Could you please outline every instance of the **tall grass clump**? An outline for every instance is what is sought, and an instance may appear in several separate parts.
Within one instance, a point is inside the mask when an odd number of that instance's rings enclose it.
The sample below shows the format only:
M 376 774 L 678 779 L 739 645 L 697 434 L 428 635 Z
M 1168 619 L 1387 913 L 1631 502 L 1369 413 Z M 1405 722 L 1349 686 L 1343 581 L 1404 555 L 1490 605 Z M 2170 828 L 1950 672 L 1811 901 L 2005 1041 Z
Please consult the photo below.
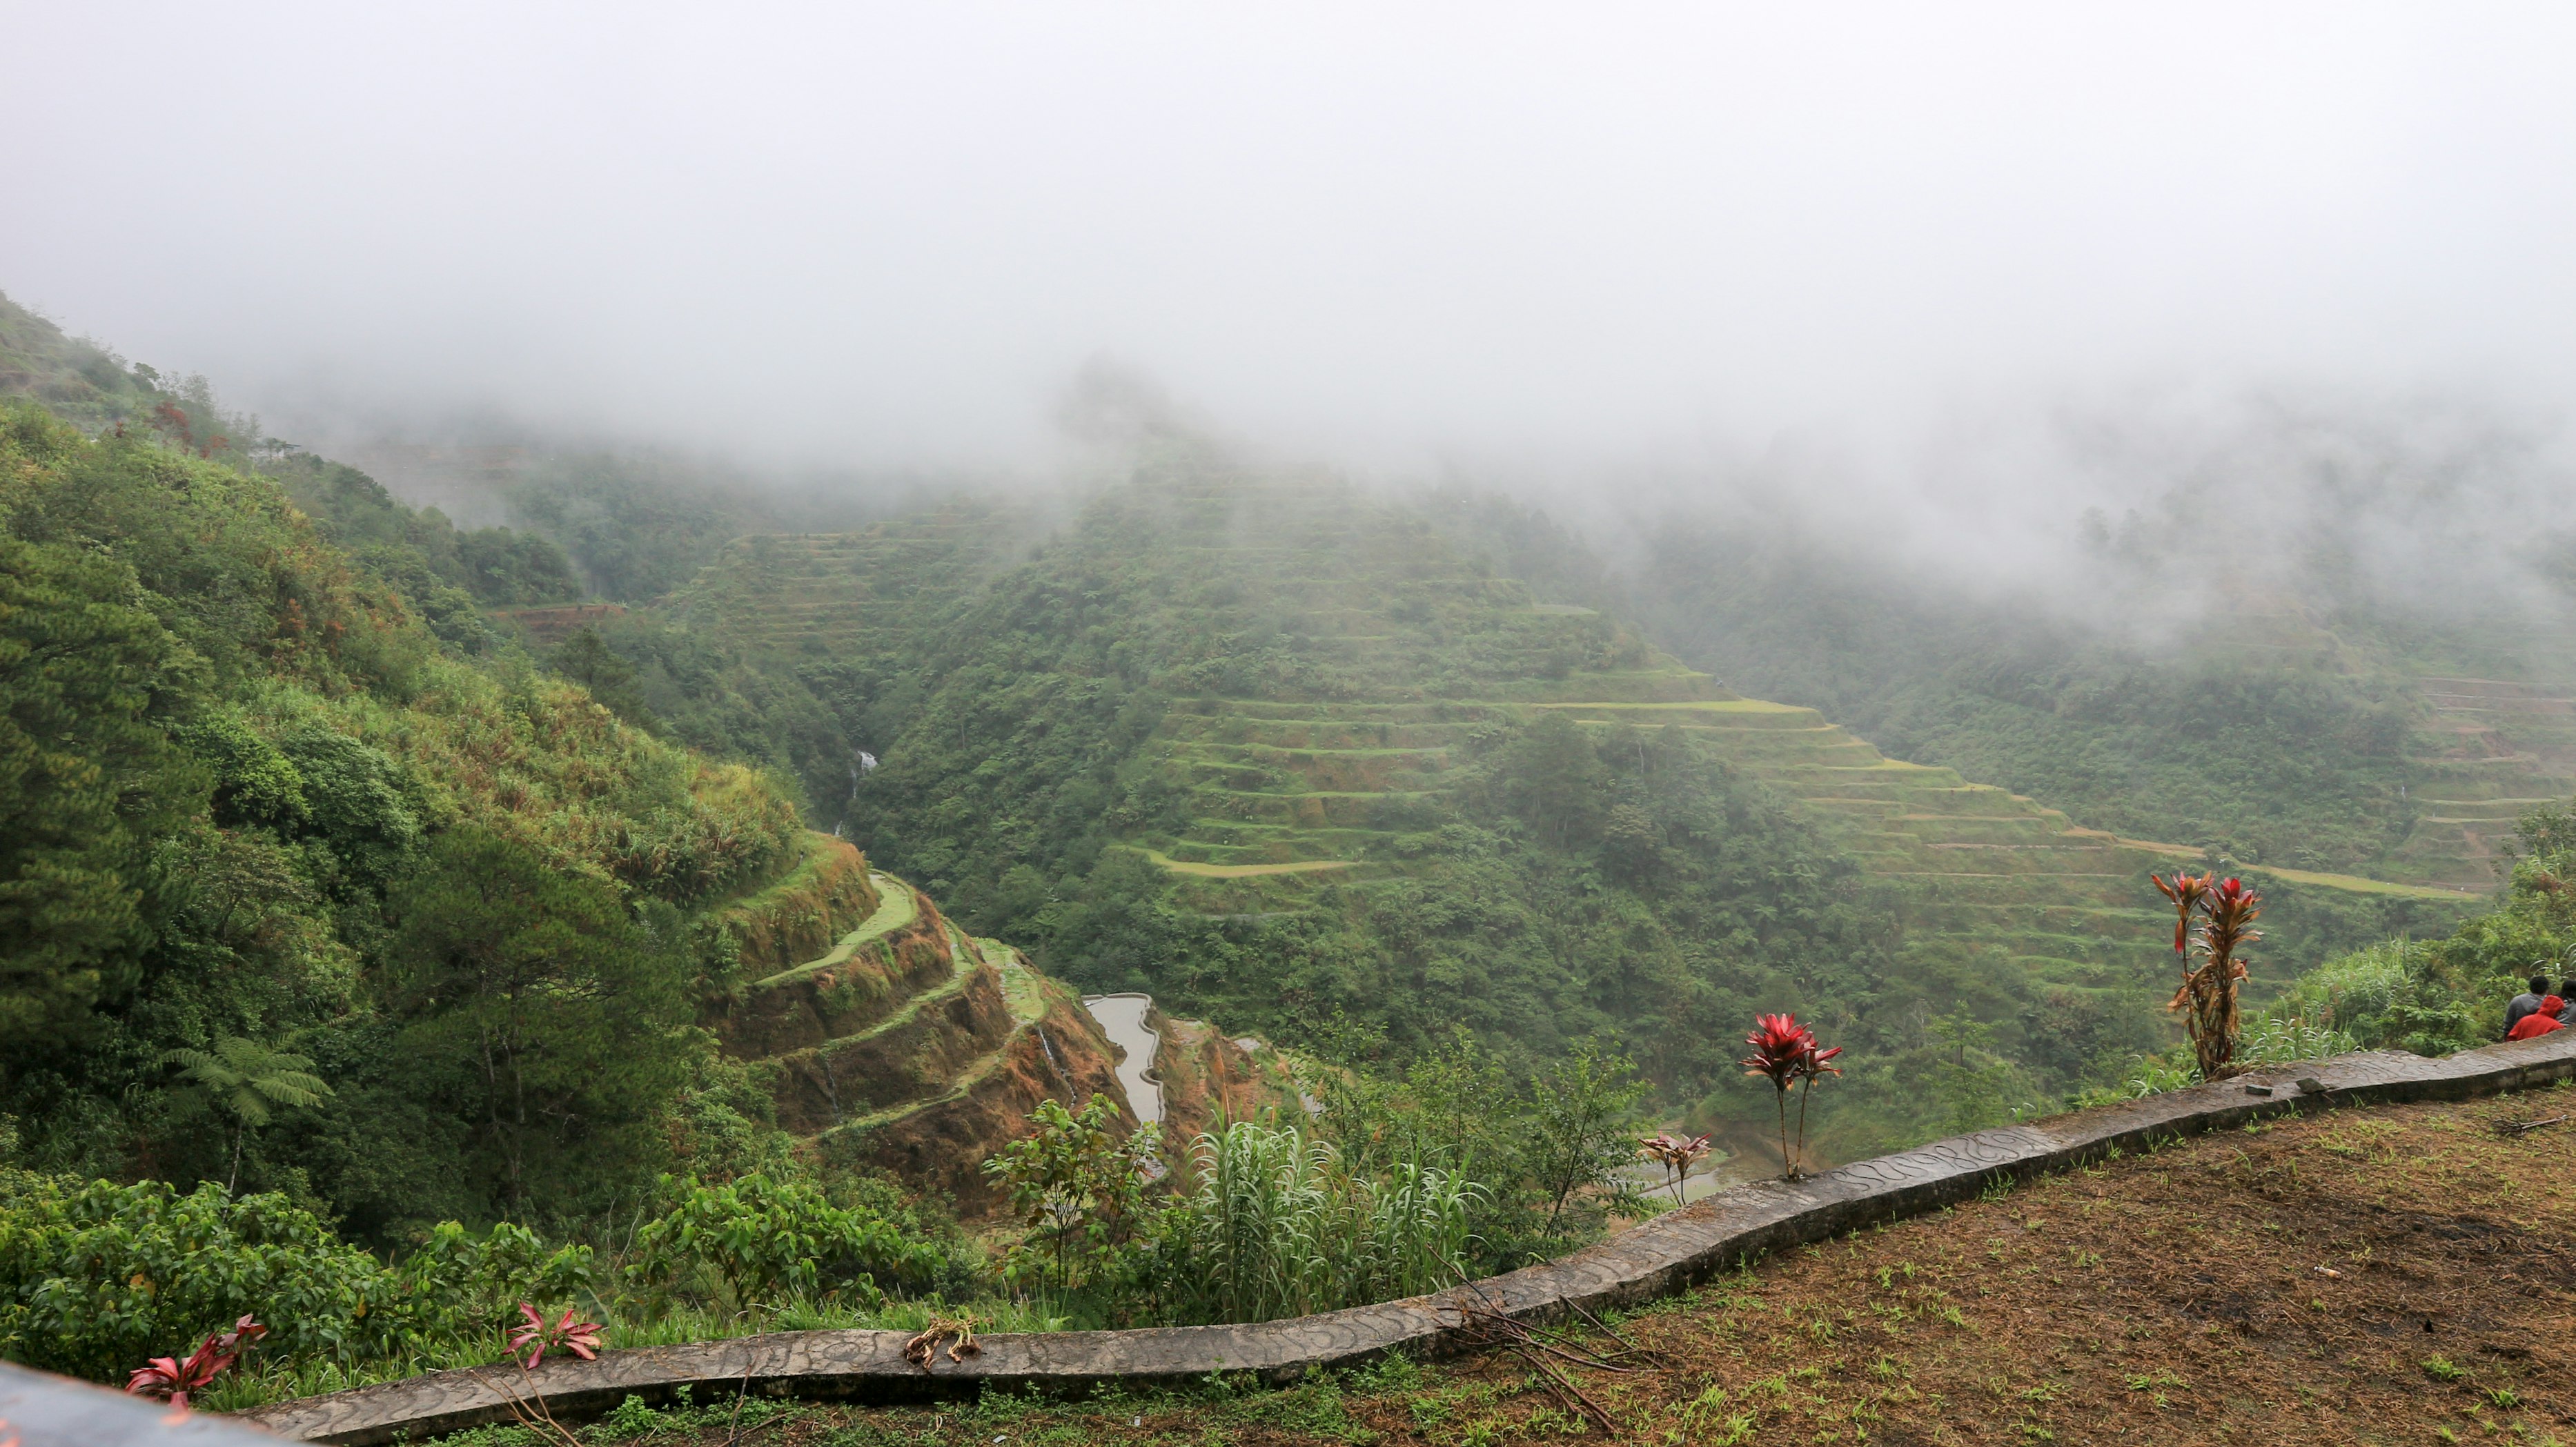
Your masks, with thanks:
M 1465 1279 L 1476 1240 L 1470 1220 L 1488 1192 L 1459 1174 L 1405 1161 L 1375 1180 L 1353 1172 L 1333 1144 L 1294 1125 L 1239 1122 L 1195 1138 L 1190 1152 L 1196 1181 L 1167 1214 L 1160 1263 L 1174 1314 L 1206 1321 L 1261 1321 L 1422 1294 Z

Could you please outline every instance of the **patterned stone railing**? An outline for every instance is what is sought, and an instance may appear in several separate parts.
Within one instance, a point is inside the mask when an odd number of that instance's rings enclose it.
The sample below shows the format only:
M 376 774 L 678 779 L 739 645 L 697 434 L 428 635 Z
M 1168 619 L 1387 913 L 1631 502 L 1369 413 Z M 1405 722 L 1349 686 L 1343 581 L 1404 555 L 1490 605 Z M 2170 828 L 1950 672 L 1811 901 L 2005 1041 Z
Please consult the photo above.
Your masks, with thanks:
M 512 1396 L 539 1396 L 558 1419 L 604 1414 L 630 1394 L 658 1404 L 682 1388 L 889 1402 L 968 1394 L 984 1387 L 1074 1389 L 1105 1383 L 1170 1383 L 1238 1370 L 1276 1381 L 1398 1350 L 1429 1355 L 1460 1346 L 1467 1301 L 1523 1318 L 1631 1304 L 1680 1291 L 1745 1260 L 1973 1197 L 1998 1177 L 2025 1178 L 2156 1141 L 2292 1111 L 2490 1094 L 2576 1077 L 2576 1029 L 2433 1060 L 2389 1052 L 2362 1052 L 1938 1142 L 1793 1181 L 1765 1181 L 1732 1188 L 1569 1256 L 1429 1297 L 1252 1325 L 984 1336 L 980 1354 L 918 1368 L 901 1355 L 906 1333 L 868 1330 L 811 1331 L 610 1352 L 591 1362 L 556 1357 L 525 1377 L 512 1365 L 446 1372 L 267 1407 L 248 1417 L 288 1437 L 357 1447 L 510 1420 Z

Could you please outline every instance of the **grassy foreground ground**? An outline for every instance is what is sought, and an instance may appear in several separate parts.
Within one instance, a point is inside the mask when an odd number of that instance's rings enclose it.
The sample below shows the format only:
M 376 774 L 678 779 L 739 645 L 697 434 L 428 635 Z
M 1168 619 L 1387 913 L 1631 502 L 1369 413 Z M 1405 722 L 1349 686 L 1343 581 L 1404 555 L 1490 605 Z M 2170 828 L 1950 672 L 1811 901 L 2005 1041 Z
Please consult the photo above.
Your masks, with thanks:
M 2576 1113 L 2576 1092 L 2561 1088 L 2476 1102 L 2337 1111 L 2179 1142 L 1766 1261 L 1586 1335 L 1583 1348 L 1627 1370 L 1558 1363 L 1564 1378 L 1609 1419 L 1610 1431 L 1509 1351 L 1422 1367 L 1401 1360 L 1272 1392 L 1237 1383 L 1065 1403 L 997 1397 L 934 1408 L 878 1409 L 735 1401 L 719 1391 L 692 1411 L 627 1411 L 580 1431 L 581 1441 L 751 1447 L 1035 1447 L 1077 1443 L 1206 1444 L 1624 1442 L 1660 1444 L 2145 1442 L 2158 1443 L 2576 1442 L 2576 1119 L 2516 1129 Z M 540 1440 L 517 1429 L 488 1429 L 447 1440 L 492 1447 Z

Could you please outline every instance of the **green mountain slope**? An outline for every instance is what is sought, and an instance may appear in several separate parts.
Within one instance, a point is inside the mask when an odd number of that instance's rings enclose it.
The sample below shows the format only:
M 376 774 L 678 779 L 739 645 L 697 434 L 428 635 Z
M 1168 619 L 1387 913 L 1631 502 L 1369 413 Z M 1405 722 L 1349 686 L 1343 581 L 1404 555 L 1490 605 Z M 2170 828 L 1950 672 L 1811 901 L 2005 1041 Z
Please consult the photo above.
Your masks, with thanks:
M 1023 941 L 1044 967 L 1094 989 L 1146 988 L 1178 1009 L 1345 1052 L 1415 1052 L 1466 1024 L 1504 1047 L 1542 1054 L 1587 1031 L 1636 1025 L 1629 1043 L 1693 1095 L 1719 1081 L 1732 1014 L 1755 996 L 1786 996 L 1791 963 L 1852 980 L 1872 948 L 1855 870 L 1815 844 L 1775 801 L 1688 747 L 1679 732 L 1611 758 L 1573 725 L 1522 707 L 1603 670 L 1657 671 L 1651 650 L 1608 618 L 1535 606 L 1516 582 L 1478 575 L 1413 516 L 1322 478 L 1249 474 L 1176 443 L 1159 467 L 1103 496 L 1026 559 L 947 518 L 890 525 L 853 538 L 747 540 L 649 621 L 750 659 L 797 659 L 800 674 L 843 681 L 835 712 L 853 743 L 884 761 L 858 784 L 848 832 L 983 933 Z M 834 618 L 883 618 L 857 646 L 834 642 Z
M 2162 1040 L 2166 925 L 2146 872 L 2198 851 L 2131 843 L 1948 768 L 1894 761 L 1812 709 L 1734 695 L 1660 653 L 1611 612 L 1541 599 L 1410 510 L 1324 477 L 1253 472 L 1176 442 L 1022 561 L 999 523 L 953 514 L 893 522 L 861 535 L 745 539 L 641 626 L 820 688 L 847 744 L 883 759 L 853 792 L 847 832 L 943 900 L 976 931 L 1024 941 L 1046 968 L 1094 989 L 1147 989 L 1176 1006 L 1344 1056 L 1416 1053 L 1461 1025 L 1507 1050 L 1542 1055 L 1589 1031 L 1617 1034 L 1678 1099 L 1733 1117 L 1761 1104 L 1734 1083 L 1734 1040 L 1755 1008 L 1800 1008 L 1858 1047 L 1839 1135 L 1852 1148 L 1947 1127 L 1959 1117 L 2070 1088 L 2112 1058 Z M 2335 891 L 2315 874 L 2273 884 L 2298 962 L 2365 938 L 2426 900 Z
M 743 935 L 771 931 L 735 904 L 797 863 L 803 834 L 790 801 L 758 773 L 692 756 L 620 723 L 579 689 L 539 676 L 507 651 L 476 653 L 426 626 L 400 578 L 331 543 L 275 479 L 131 430 L 89 437 L 27 402 L 0 413 L 0 1059 L 0 1110 L 25 1161 L 49 1168 L 279 1187 L 327 1203 L 370 1236 L 425 1218 L 560 1217 L 647 1179 L 694 1065 L 697 996 L 725 985 Z M 283 1054 L 328 1090 L 249 1110 L 197 1061 L 271 1061 Z

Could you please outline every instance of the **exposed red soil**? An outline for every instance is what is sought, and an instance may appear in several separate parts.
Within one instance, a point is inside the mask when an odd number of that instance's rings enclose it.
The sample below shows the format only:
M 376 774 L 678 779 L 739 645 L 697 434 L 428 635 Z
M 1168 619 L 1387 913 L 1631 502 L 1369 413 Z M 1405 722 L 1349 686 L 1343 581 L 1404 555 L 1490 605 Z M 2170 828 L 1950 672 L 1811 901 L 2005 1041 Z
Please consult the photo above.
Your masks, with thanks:
M 818 835 L 809 840 L 811 856 L 794 877 L 727 912 L 723 921 L 736 933 L 742 977 L 756 980 L 825 955 L 840 937 L 867 920 L 880 903 L 864 854 L 846 841 Z
M 1006 1143 L 1033 1133 L 1032 1114 L 1048 1099 L 1083 1101 L 1103 1092 L 1119 1103 L 1122 1130 L 1135 1128 L 1116 1078 L 1114 1050 L 1076 995 L 1051 979 L 1040 985 L 1048 996 L 1045 1016 L 1009 1037 L 996 1067 L 959 1094 L 870 1131 L 865 1144 L 866 1158 L 916 1187 L 947 1195 L 960 1215 L 973 1220 L 1006 1207 L 1006 1197 L 982 1171 L 982 1163 Z

